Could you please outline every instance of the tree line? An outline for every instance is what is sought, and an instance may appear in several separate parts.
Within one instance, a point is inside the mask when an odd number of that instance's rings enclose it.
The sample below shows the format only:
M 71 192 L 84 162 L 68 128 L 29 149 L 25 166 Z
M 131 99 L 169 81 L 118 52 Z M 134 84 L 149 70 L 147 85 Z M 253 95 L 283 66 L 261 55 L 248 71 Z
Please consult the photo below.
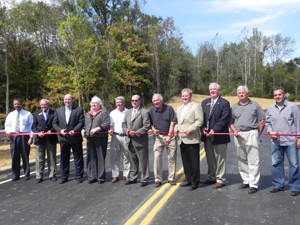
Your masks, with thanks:
M 171 17 L 165 18 L 146 14 L 141 11 L 141 6 L 147 3 L 143 0 L 104 0 L 100 1 L 90 0 L 53 0 L 49 2 L 24 0 L 16 4 L 0 4 L 0 94 L 0 112 L 3 118 L 10 111 L 12 98 L 19 97 L 24 98 L 27 110 L 36 111 L 40 98 L 47 98 L 52 102 L 54 109 L 62 104 L 64 94 L 69 93 L 75 97 L 78 105 L 87 110 L 92 96 L 96 95 L 103 99 L 108 109 L 113 108 L 115 96 L 123 95 L 128 101 L 133 94 L 140 94 L 144 100 L 144 104 L 151 102 L 152 93 L 160 92 L 166 99 L 178 94 L 182 88 L 189 87 L 196 93 L 203 94 L 208 94 L 208 84 L 214 81 L 219 83 L 222 88 L 222 94 L 235 94 L 237 85 L 248 85 L 252 96 L 263 97 L 271 97 L 272 89 L 276 86 L 284 86 L 294 100 L 299 98 L 300 57 L 286 61 L 289 56 L 293 53 L 295 46 L 294 40 L 281 34 L 266 36 L 255 28 L 242 30 L 236 42 L 227 43 L 221 41 L 221 37 L 218 33 L 213 39 L 199 44 L 195 55 L 184 42 L 181 34 Z

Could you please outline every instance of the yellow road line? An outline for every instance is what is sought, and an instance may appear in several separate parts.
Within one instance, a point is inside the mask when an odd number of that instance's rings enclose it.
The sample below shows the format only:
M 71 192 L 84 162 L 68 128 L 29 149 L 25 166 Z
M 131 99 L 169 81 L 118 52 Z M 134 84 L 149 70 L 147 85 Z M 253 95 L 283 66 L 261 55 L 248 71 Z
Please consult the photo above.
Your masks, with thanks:
M 173 186 L 164 196 L 153 208 L 148 214 L 145 218 L 140 224 L 147 225 L 151 222 L 154 217 L 164 205 L 177 189 L 178 189 L 179 185 L 175 186 Z M 182 182 L 185 178 L 185 177 L 183 174 L 178 181 Z M 201 160 L 204 158 L 205 154 L 206 153 L 202 153 L 200 157 L 200 161 Z
M 152 203 L 164 192 L 166 188 L 170 187 L 171 186 L 167 183 L 166 182 L 157 192 L 156 190 L 155 194 L 150 197 L 134 214 L 123 224 L 126 225 L 131 225 L 135 223 L 136 221 Z M 177 186 L 172 186 L 172 187 L 164 196 L 162 200 L 155 206 L 153 208 L 146 218 L 143 220 L 146 220 L 151 212 L 156 208 L 158 208 L 160 209 L 170 197 L 179 186 L 180 185 L 175 185 Z M 200 161 L 205 155 L 204 149 L 201 149 L 200 152 Z M 183 173 L 183 167 L 176 172 L 176 177 Z M 182 175 L 177 182 L 178 183 L 182 182 L 185 177 L 186 176 Z M 148 224 L 151 221 L 157 212 L 156 210 L 155 214 L 153 211 L 153 217 L 149 220 Z M 157 207 L 159 203 L 160 204 L 162 205 L 159 207 Z M 162 202 L 163 199 L 167 199 L 166 200 Z M 167 198 L 165 197 L 168 196 Z

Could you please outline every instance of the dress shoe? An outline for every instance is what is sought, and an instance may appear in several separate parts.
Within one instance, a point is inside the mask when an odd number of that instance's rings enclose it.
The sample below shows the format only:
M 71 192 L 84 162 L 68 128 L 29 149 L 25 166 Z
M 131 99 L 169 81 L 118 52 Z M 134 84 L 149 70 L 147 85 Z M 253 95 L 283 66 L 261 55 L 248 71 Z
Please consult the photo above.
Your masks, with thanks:
M 168 181 L 168 182 L 171 186 L 175 186 L 176 184 L 176 182 L 174 181 Z
M 200 181 L 200 185 L 201 184 L 207 185 L 214 184 L 217 182 L 215 180 L 203 180 L 205 181 Z
M 291 191 L 290 195 L 293 196 L 298 196 L 300 193 L 300 191 Z
M 192 184 L 189 190 L 192 190 L 190 191 L 195 190 L 198 188 L 198 184 Z
M 88 184 L 91 184 L 96 182 L 96 180 L 88 180 Z
M 99 181 L 98 179 L 98 184 L 102 184 L 105 183 L 105 180 L 101 179 Z
M 161 186 L 161 182 L 157 181 L 156 181 L 154 185 L 155 188 L 157 188 Z
M 183 181 L 180 185 L 180 187 L 186 187 L 191 186 L 191 183 L 186 181 Z
M 83 183 L 83 178 L 80 178 L 76 179 L 76 181 L 78 184 Z
M 112 178 L 112 181 L 110 182 L 115 183 L 119 181 L 119 178 L 117 177 Z
M 244 183 L 240 185 L 239 188 L 240 189 L 242 189 L 249 188 L 249 184 L 244 184 Z
M 218 183 L 218 182 L 214 184 L 213 187 L 214 188 L 221 188 L 226 185 L 223 183 Z
M 12 181 L 16 181 L 20 179 L 20 177 L 16 177 L 12 178 Z
M 36 179 L 36 183 L 40 183 L 43 182 L 43 178 L 38 178 L 40 179 Z
M 281 189 L 273 188 L 269 191 L 272 193 L 276 193 L 282 191 L 284 191 L 284 189 Z
M 249 192 L 248 190 L 248 194 L 253 194 L 257 192 L 258 190 L 258 189 L 254 187 L 250 187 Z
M 140 187 L 144 187 L 148 185 L 148 182 L 141 182 L 140 185 Z
M 26 176 L 25 179 L 26 180 L 30 180 L 30 176 Z
M 61 179 L 63 180 L 60 180 L 59 184 L 63 184 L 67 182 L 69 180 L 65 179 Z
M 128 179 L 125 183 L 125 185 L 128 185 L 133 184 L 138 182 L 136 180 L 132 180 L 134 181 Z
M 59 179 L 55 176 L 51 177 L 50 176 L 49 180 L 57 181 Z

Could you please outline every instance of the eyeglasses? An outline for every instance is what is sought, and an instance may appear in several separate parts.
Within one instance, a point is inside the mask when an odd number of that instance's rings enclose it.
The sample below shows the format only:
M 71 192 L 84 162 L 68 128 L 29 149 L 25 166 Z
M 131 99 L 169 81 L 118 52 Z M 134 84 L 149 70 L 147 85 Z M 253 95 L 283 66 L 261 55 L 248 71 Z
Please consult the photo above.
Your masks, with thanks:
M 131 100 L 131 102 L 138 102 L 140 100 Z

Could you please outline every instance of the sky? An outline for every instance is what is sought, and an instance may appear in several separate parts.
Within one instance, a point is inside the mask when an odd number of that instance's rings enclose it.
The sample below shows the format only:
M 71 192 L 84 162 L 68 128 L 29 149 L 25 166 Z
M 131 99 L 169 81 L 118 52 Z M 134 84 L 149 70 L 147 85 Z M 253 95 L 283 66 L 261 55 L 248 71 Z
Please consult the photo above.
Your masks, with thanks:
M 159 16 L 163 18 L 172 17 L 174 21 L 175 25 L 182 34 L 184 42 L 188 45 L 191 51 L 195 54 L 199 45 L 207 41 L 211 43 L 218 33 L 218 43 L 240 42 L 242 29 L 246 27 L 250 36 L 253 28 L 257 28 L 265 37 L 279 33 L 284 37 L 291 37 L 295 42 L 296 49 L 291 58 L 300 57 L 300 0 L 145 0 L 146 3 L 140 9 L 145 13 L 151 15 Z

